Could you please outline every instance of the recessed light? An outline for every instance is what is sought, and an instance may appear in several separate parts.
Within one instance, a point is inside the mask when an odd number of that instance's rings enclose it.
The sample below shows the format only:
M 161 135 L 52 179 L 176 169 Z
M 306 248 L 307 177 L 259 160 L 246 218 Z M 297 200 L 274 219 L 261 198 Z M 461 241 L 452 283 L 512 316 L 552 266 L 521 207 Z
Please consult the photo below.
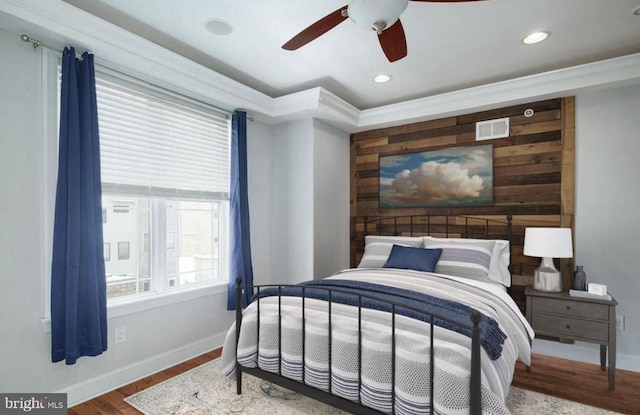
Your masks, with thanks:
M 633 14 L 637 16 L 640 16 L 640 6 L 637 7 L 633 10 Z
M 389 82 L 392 78 L 393 77 L 387 74 L 379 74 L 381 75 L 377 75 L 373 80 L 374 82 L 379 83 L 384 83 Z
M 207 30 L 214 34 L 223 36 L 228 35 L 233 32 L 233 27 L 227 22 L 223 20 L 217 19 L 213 19 L 206 22 L 205 26 Z
M 550 32 L 544 31 L 537 31 L 539 32 L 534 32 L 530 34 L 524 38 L 522 40 L 523 43 L 529 45 L 538 43 L 543 41 L 549 37 L 550 36 Z

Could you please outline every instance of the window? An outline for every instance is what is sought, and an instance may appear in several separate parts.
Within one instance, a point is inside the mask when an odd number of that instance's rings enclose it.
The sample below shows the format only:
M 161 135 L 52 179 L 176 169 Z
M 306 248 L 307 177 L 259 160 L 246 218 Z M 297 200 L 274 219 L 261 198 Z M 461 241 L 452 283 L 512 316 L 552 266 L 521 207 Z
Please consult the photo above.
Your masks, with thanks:
M 214 108 L 103 68 L 96 67 L 96 90 L 100 135 L 104 247 L 108 299 L 125 298 L 134 299 L 138 296 L 175 291 L 182 288 L 227 284 L 227 239 L 229 195 L 230 118 Z
M 227 282 L 225 246 L 229 199 L 229 162 L 230 128 L 229 117 L 199 103 L 188 101 L 142 85 L 138 81 L 96 71 L 96 87 L 100 128 L 103 198 L 108 220 L 103 226 L 105 243 L 117 244 L 117 261 L 113 257 L 106 265 L 108 295 L 109 299 L 151 292 L 164 292 L 190 286 L 210 285 Z
M 118 242 L 118 260 L 129 260 L 130 258 L 129 246 L 129 242 Z
M 217 281 L 221 279 L 220 270 L 220 261 L 218 245 L 220 226 L 220 212 L 222 208 L 220 203 L 209 201 L 203 201 L 173 200 L 167 204 L 166 274 L 169 287 L 173 287 L 199 283 L 212 280 Z

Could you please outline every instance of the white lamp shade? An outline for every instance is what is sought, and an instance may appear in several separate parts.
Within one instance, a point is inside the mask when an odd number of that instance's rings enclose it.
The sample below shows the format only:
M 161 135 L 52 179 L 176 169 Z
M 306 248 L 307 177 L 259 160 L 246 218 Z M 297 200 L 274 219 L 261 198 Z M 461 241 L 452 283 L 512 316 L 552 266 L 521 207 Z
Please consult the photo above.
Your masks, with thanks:
M 572 237 L 570 228 L 525 228 L 524 255 L 535 257 L 564 258 L 572 258 L 573 254 L 572 249 Z
M 360 26 L 371 31 L 375 22 L 382 22 L 386 23 L 385 28 L 389 28 L 395 23 L 406 8 L 408 4 L 408 0 L 352 0 L 348 6 L 348 15 L 350 19 Z

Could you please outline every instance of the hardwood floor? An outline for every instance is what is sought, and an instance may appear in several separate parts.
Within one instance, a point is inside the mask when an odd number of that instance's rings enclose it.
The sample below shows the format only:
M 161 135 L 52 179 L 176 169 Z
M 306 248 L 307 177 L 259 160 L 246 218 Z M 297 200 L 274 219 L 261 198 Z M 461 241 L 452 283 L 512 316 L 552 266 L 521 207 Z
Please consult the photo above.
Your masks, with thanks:
M 88 401 L 70 408 L 67 411 L 68 415 L 92 415 L 96 414 L 113 415 L 139 415 L 141 413 L 124 402 L 124 398 L 156 384 L 157 384 L 217 358 L 220 356 L 222 349 L 220 348 L 194 358 L 165 370 L 149 376 Z
M 533 354 L 532 359 L 531 371 L 527 372 L 524 364 L 518 362 L 512 385 L 539 392 L 629 415 L 640 415 L 640 373 L 617 369 L 615 390 L 609 390 L 607 372 L 601 370 L 599 365 L 590 364 L 543 355 Z
M 616 370 L 616 387 L 614 391 L 609 391 L 606 372 L 600 370 L 599 366 L 552 357 L 533 354 L 531 371 L 527 372 L 523 364 L 517 363 L 513 384 L 515 386 L 548 394 L 625 414 L 640 415 L 640 373 L 621 370 Z M 221 349 L 218 349 L 142 379 L 69 409 L 68 415 L 90 415 L 94 414 L 117 415 L 137 415 L 141 413 L 124 402 L 124 398 L 216 358 L 220 356 Z

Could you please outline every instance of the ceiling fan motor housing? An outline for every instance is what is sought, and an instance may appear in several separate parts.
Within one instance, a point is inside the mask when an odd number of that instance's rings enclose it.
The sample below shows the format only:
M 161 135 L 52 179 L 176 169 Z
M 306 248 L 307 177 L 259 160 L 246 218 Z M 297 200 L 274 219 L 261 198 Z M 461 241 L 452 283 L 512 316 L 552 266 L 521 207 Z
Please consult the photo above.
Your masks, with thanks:
M 408 5 L 409 0 L 352 0 L 348 6 L 348 17 L 357 24 L 367 30 L 373 29 L 380 34 L 383 30 L 392 26 L 397 21 Z

